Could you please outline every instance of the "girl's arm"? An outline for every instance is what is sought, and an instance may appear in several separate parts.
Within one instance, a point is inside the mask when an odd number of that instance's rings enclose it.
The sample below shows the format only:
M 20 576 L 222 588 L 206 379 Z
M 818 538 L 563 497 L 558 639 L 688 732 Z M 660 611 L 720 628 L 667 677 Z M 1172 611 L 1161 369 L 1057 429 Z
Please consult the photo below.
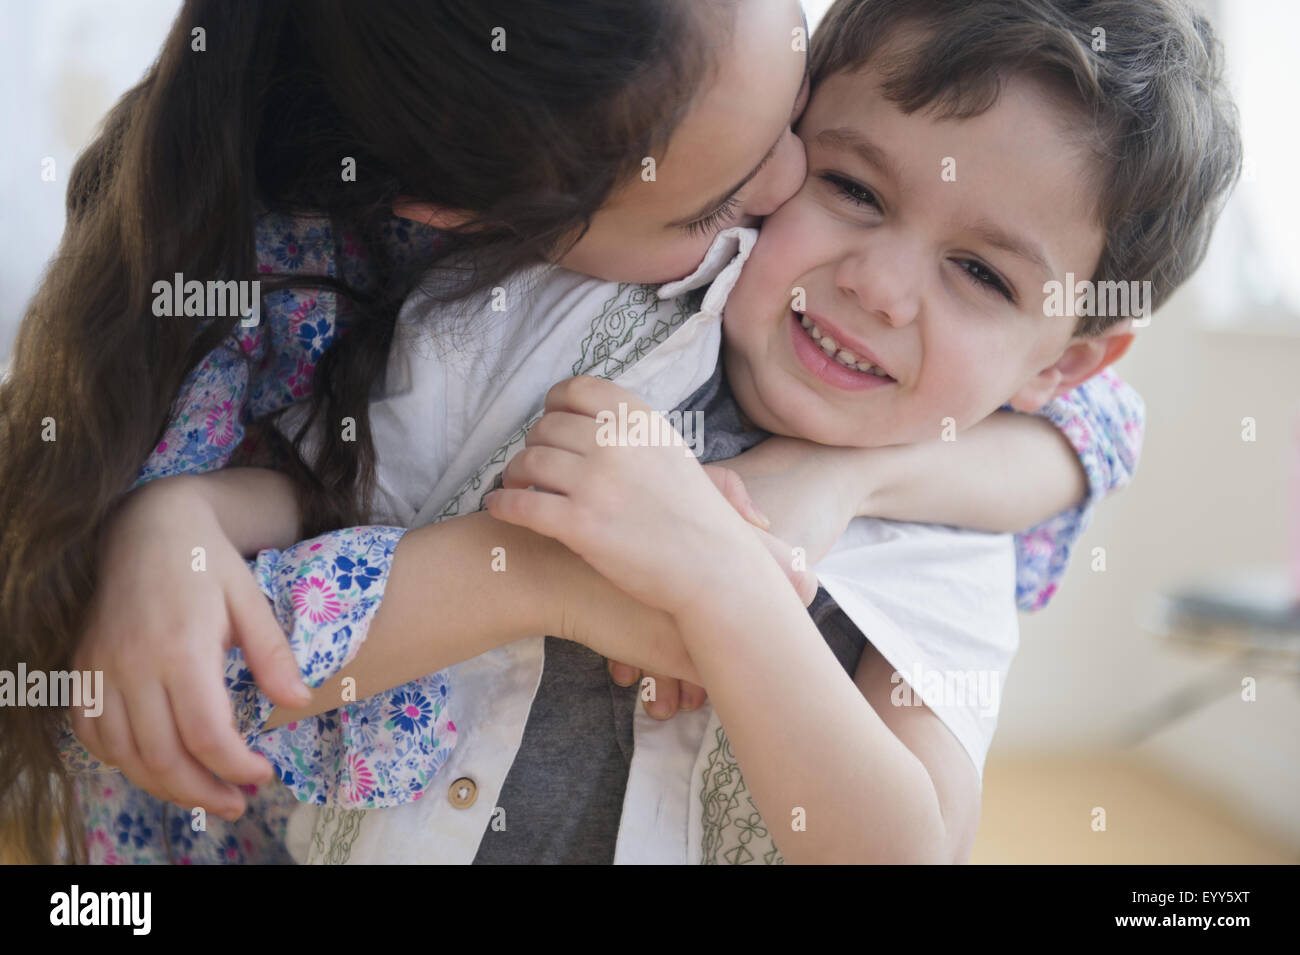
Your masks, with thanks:
M 774 535 L 806 547 L 809 565 L 819 562 L 855 515 L 944 524 L 997 532 L 1016 532 L 1018 604 L 1025 610 L 1042 608 L 1055 590 L 1073 545 L 1087 525 L 1097 503 L 1132 480 L 1140 451 L 1144 410 L 1140 396 L 1107 369 L 1031 416 L 1003 410 L 956 436 L 956 440 L 868 449 L 834 448 L 777 436 L 722 464 L 737 471 L 760 510 L 772 518 Z
M 451 688 L 440 669 L 526 636 L 548 633 L 583 642 L 601 652 L 611 652 L 610 633 L 636 644 L 630 656 L 638 665 L 689 679 L 697 678 L 669 616 L 630 599 L 560 544 L 478 512 L 411 531 L 382 527 L 344 529 L 280 550 L 264 550 L 253 565 L 256 582 L 240 600 L 269 614 L 282 645 L 286 632 L 296 672 L 315 687 L 306 706 L 272 712 L 272 703 L 256 686 L 239 650 L 232 651 L 225 665 L 225 689 L 234 697 L 239 739 L 267 757 L 279 777 L 304 801 L 370 809 L 409 801 L 436 772 L 454 745 L 455 731 L 447 705 Z M 160 483 L 146 490 L 171 502 L 186 501 L 183 511 L 192 514 L 209 500 L 225 510 L 235 537 L 247 541 L 259 532 L 255 511 L 274 502 L 289 510 L 294 499 L 286 477 L 244 469 Z M 157 767 L 148 784 L 160 786 L 169 800 L 237 815 L 240 806 L 226 807 L 201 791 L 173 765 Z M 131 700 L 167 683 L 167 673 L 151 675 L 149 655 L 131 654 L 141 686 L 107 685 Z M 63 741 L 65 765 L 75 773 L 103 770 L 69 733 Z M 348 784 L 352 756 L 363 756 L 373 781 L 363 789 Z M 178 718 L 201 722 L 194 695 L 178 695 Z M 422 709 L 421 721 L 394 721 L 391 717 L 413 701 Z M 134 769 L 113 752 L 102 760 L 123 769 L 135 782 Z M 254 501 L 236 493 L 241 483 L 262 495 Z M 187 677 L 199 681 L 207 668 L 191 663 Z M 351 735 L 348 726 L 369 725 L 371 736 Z M 505 572 L 497 568 L 497 554 L 505 556 Z

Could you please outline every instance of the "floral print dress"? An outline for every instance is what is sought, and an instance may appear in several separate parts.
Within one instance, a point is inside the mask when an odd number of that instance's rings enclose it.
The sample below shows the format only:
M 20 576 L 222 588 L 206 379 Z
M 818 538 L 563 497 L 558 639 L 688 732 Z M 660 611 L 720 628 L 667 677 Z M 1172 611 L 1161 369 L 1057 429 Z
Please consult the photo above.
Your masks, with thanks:
M 227 658 L 225 678 L 243 738 L 274 765 L 278 780 L 267 785 L 243 787 L 250 808 L 233 824 L 211 815 L 200 829 L 192 812 L 158 801 L 88 755 L 70 731 L 60 741 L 65 768 L 73 774 L 86 821 L 89 860 L 96 863 L 288 863 L 284 831 L 295 801 L 354 809 L 381 808 L 419 799 L 456 744 L 451 688 L 446 670 L 318 716 L 262 733 L 272 706 L 255 686 L 237 648 Z M 309 396 L 316 363 L 347 326 L 337 314 L 335 292 L 292 288 L 265 294 L 260 325 L 239 329 L 192 371 L 173 407 L 173 417 L 160 443 L 142 468 L 137 484 L 176 474 L 205 472 L 225 467 L 244 441 L 249 424 Z M 287 635 L 305 681 L 317 687 L 349 662 L 358 650 L 381 600 L 402 528 L 375 526 L 341 529 L 281 550 L 264 550 L 249 564 Z M 1017 536 L 1017 600 L 1023 610 L 1046 605 L 1097 502 L 1132 480 L 1141 446 L 1144 407 L 1137 393 L 1106 371 L 1041 411 L 1070 439 L 1089 478 L 1090 495 L 1084 504 Z M 366 264 L 357 241 L 347 234 L 336 235 L 328 219 L 265 214 L 258 220 L 257 251 L 260 272 L 339 277 L 357 287 L 367 287 Z M 405 257 L 437 241 L 436 233 L 393 218 L 386 238 L 394 256 Z

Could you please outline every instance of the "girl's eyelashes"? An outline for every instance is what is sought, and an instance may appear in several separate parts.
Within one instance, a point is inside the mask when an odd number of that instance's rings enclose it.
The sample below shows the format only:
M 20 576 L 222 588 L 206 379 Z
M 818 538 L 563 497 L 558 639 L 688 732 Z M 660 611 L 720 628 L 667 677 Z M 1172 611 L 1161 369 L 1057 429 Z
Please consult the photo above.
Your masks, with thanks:
M 1008 287 L 995 272 L 978 260 L 968 259 L 954 260 L 971 282 L 982 289 L 991 291 L 1002 296 L 1010 303 L 1015 304 L 1015 299 Z
M 705 235 L 715 231 L 735 215 L 737 204 L 737 199 L 734 195 L 726 200 L 716 209 L 704 217 L 681 227 L 690 236 Z

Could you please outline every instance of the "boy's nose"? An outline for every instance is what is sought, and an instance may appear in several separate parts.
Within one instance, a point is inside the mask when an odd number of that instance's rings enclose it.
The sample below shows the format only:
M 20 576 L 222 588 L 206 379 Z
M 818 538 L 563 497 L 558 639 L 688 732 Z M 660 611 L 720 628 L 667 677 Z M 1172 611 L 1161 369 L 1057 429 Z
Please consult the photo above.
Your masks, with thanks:
M 884 246 L 867 252 L 859 252 L 842 258 L 835 274 L 836 287 L 852 297 L 863 311 L 873 313 L 893 327 L 902 327 L 914 321 L 919 311 L 919 298 L 915 281 L 916 264 L 909 261 L 899 248 L 894 255 Z

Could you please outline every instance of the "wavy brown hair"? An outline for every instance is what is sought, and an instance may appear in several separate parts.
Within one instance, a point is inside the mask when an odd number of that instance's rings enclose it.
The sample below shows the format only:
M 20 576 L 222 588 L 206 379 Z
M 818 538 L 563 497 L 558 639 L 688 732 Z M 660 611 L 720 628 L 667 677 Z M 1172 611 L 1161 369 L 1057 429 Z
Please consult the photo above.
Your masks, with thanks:
M 70 176 L 65 235 L 20 325 L 8 378 L 0 387 L 0 669 L 67 669 L 96 581 L 96 552 L 105 519 L 128 490 L 166 427 L 173 400 L 197 362 L 230 336 L 238 317 L 193 324 L 152 315 L 152 283 L 177 273 L 202 280 L 257 279 L 254 230 L 262 211 L 322 214 L 360 242 L 369 271 L 361 281 L 280 277 L 263 289 L 308 284 L 337 290 L 346 331 L 319 363 L 313 385 L 312 419 L 356 418 L 358 441 L 328 440 L 310 469 L 297 452 L 305 427 L 289 450 L 308 534 L 361 522 L 373 477 L 374 453 L 367 426 L 370 390 L 381 374 L 400 303 L 443 254 L 455 253 L 461 267 L 446 296 L 453 299 L 496 284 L 515 268 L 552 256 L 579 237 L 616 186 L 665 143 L 702 79 L 720 18 L 698 23 L 700 8 L 731 9 L 728 0 L 366 0 L 187 0 L 146 77 L 117 103 Z M 55 708 L 1 707 L 0 712 L 0 833 L 10 834 L 15 856 L 36 861 L 83 857 L 83 824 L 56 750 L 63 714 Z M 384 237 L 398 196 L 471 213 L 471 221 L 440 243 L 414 242 L 416 254 L 396 259 Z M 339 175 L 343 156 L 356 160 L 355 182 Z M 507 51 L 491 49 L 496 27 L 506 29 Z M 41 440 L 45 419 L 55 420 L 56 441 Z

